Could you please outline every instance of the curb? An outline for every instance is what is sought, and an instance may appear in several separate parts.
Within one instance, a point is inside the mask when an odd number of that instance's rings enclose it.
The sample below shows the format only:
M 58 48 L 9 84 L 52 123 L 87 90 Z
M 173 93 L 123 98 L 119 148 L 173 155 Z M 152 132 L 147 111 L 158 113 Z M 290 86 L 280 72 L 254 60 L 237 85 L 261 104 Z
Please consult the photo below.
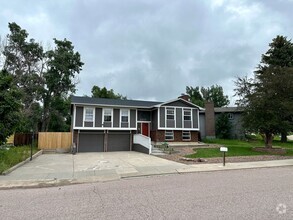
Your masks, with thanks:
M 16 169 L 30 161 L 30 158 L 27 158 L 27 159 L 19 163 L 8 169 L 4 171 L 1 175 L 6 175 L 10 173 Z M 43 154 L 43 150 L 41 150 L 39 151 L 32 156 L 32 159 L 34 159 L 42 154 Z

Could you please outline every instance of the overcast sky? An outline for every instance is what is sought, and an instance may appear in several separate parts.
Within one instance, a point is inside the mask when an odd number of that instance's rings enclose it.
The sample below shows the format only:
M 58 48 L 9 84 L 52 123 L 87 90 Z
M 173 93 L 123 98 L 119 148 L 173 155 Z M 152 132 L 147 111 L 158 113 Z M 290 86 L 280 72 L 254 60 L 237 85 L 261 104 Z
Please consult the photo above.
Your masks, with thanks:
M 91 94 L 92 85 L 105 86 L 132 99 L 140 99 L 164 101 L 176 98 L 185 91 L 185 86 L 209 86 L 216 84 L 223 86 L 225 92 L 232 100 L 235 76 L 250 75 L 259 62 L 262 54 L 268 50 L 268 45 L 276 35 L 284 35 L 291 39 L 293 34 L 293 0 L 265 0 L 261 1 L 251 0 L 124 0 L 52 0 L 48 1 L 28 0 L 15 0 L 7 1 L 1 0 L 0 15 L 0 36 L 5 36 L 8 32 L 8 22 L 15 22 L 28 32 L 30 37 L 42 42 L 45 46 L 52 43 L 53 38 L 70 40 L 81 55 L 82 60 L 85 64 L 80 74 L 77 95 Z

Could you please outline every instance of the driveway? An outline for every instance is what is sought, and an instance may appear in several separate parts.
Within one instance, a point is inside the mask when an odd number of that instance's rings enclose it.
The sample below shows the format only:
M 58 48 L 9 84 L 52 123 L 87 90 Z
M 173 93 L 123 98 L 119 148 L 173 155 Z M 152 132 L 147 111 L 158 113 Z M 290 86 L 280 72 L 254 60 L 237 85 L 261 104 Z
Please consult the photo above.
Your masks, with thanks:
M 5 176 L 0 176 L 0 180 L 19 180 L 23 181 L 28 180 L 36 180 L 81 179 L 98 178 L 98 180 L 104 180 L 118 179 L 122 177 L 140 176 L 154 174 L 160 174 L 177 173 L 177 169 L 188 167 L 186 165 L 153 156 L 132 151 L 129 152 L 113 152 L 91 153 L 79 153 L 75 155 L 69 154 L 44 154 L 27 163 Z

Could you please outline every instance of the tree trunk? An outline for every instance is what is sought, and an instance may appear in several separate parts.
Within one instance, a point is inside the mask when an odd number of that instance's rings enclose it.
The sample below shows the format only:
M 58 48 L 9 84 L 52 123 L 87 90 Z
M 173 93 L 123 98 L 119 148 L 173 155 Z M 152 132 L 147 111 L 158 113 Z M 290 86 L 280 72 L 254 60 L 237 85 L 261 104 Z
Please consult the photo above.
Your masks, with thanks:
M 273 134 L 269 132 L 265 133 L 265 147 L 268 148 L 272 148 L 273 138 Z
M 286 143 L 287 141 L 287 132 L 282 132 L 281 135 L 281 141 L 282 143 Z

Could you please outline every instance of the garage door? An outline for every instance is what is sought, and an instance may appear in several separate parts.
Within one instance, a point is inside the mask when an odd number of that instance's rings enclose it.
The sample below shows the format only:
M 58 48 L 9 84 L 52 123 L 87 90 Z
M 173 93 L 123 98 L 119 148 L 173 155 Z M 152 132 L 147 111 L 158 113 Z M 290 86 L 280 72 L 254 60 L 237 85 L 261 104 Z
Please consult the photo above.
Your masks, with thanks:
M 130 139 L 131 135 L 129 132 L 123 133 L 119 132 L 121 133 L 109 133 L 108 136 L 108 151 L 129 151 L 130 149 Z
M 80 133 L 79 135 L 79 139 L 78 152 L 103 152 L 104 150 L 104 134 L 102 133 Z

